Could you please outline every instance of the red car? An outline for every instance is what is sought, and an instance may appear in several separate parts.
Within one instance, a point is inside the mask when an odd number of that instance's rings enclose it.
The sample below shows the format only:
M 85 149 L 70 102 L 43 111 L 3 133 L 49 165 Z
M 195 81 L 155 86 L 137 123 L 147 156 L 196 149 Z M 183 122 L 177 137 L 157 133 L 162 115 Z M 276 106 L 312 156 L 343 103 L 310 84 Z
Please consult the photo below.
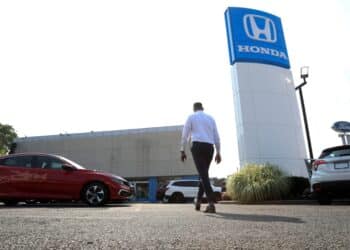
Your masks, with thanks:
M 131 189 L 127 180 L 115 175 L 99 171 L 86 169 L 74 162 L 63 157 L 56 155 L 36 153 L 27 153 L 23 154 L 13 154 L 0 157 L 0 200 L 7 205 L 15 205 L 20 201 L 76 200 L 81 200 L 92 206 L 100 206 L 110 201 L 118 201 L 127 200 L 131 195 Z

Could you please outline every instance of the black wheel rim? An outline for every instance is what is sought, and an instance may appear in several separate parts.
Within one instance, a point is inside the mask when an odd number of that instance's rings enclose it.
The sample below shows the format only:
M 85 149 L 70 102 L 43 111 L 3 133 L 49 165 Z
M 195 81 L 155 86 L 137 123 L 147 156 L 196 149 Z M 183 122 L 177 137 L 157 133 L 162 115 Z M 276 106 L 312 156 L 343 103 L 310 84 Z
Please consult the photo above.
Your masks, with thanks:
M 91 185 L 86 189 L 85 196 L 85 197 L 88 203 L 92 205 L 97 205 L 101 204 L 104 201 L 106 194 L 105 190 L 101 185 L 97 184 L 93 184 L 95 185 Z

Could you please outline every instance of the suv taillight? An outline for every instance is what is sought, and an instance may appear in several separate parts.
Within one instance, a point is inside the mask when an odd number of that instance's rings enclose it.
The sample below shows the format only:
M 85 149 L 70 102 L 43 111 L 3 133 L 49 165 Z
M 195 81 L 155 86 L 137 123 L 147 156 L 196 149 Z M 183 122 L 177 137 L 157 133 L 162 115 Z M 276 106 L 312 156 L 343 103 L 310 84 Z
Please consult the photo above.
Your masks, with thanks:
M 327 164 L 327 162 L 323 160 L 317 160 L 312 164 L 312 168 L 314 171 L 318 171 L 317 170 L 319 166 L 319 165 L 326 164 Z

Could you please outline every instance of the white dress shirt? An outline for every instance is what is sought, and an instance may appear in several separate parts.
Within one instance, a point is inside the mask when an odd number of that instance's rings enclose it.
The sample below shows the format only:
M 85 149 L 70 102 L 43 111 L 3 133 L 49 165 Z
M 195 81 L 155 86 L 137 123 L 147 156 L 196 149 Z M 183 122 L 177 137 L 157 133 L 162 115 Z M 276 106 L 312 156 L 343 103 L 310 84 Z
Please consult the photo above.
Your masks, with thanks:
M 191 142 L 200 142 L 209 143 L 215 145 L 217 153 L 220 153 L 220 140 L 215 121 L 211 116 L 207 114 L 202 111 L 197 111 L 189 116 L 184 126 L 182 134 L 181 143 L 181 151 L 185 151 L 186 144 L 188 143 L 189 139 L 191 139 Z

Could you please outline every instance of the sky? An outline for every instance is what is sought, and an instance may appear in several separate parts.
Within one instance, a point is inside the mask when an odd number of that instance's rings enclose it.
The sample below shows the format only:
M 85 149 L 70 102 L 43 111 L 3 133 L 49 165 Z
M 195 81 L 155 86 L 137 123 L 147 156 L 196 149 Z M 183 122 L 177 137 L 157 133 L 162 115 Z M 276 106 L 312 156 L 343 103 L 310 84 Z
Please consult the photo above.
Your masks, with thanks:
M 341 144 L 341 140 L 331 127 L 334 122 L 342 120 L 350 121 L 350 66 L 348 62 L 350 55 L 350 37 L 349 33 L 350 17 L 350 1 L 344 0 L 280 0 L 246 0 L 238 1 L 186 0 L 169 1 L 159 0 L 107 1 L 71 0 L 53 1 L 43 0 L 21 1 L 0 1 L 0 78 L 1 96 L 0 123 L 13 125 L 20 137 L 29 136 L 181 125 L 192 112 L 192 103 L 201 100 L 206 111 L 216 119 L 222 143 L 222 163 L 211 167 L 210 176 L 224 177 L 236 171 L 239 167 L 233 100 L 232 84 L 225 28 L 224 13 L 227 7 L 243 7 L 261 10 L 281 17 L 295 85 L 301 84 L 300 67 L 310 66 L 308 83 L 303 89 L 314 154 L 318 156 L 322 149 Z

